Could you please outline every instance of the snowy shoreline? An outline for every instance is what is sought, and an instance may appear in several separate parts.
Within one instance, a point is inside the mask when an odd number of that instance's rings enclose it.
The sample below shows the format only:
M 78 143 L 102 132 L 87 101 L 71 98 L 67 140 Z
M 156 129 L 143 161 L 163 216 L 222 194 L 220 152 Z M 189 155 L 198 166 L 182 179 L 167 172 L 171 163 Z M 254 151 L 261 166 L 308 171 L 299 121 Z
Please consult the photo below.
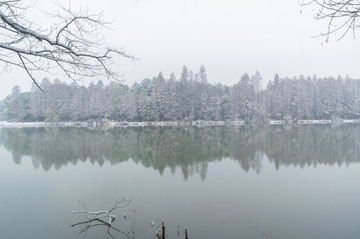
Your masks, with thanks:
M 120 122 L 101 120 L 92 120 L 85 122 L 59 122 L 55 123 L 51 122 L 14 122 L 0 121 L 0 127 L 17 127 L 21 128 L 34 127 L 95 127 L 142 127 L 155 126 L 159 127 L 168 126 L 220 126 L 227 125 L 240 126 L 248 124 L 244 121 L 195 121 L 191 123 L 189 122 L 174 121 L 160 122 Z M 270 125 L 307 125 L 330 124 L 360 124 L 360 119 L 339 119 L 334 122 L 331 120 L 303 120 L 293 121 L 291 120 L 286 122 L 285 120 L 269 120 L 268 123 Z

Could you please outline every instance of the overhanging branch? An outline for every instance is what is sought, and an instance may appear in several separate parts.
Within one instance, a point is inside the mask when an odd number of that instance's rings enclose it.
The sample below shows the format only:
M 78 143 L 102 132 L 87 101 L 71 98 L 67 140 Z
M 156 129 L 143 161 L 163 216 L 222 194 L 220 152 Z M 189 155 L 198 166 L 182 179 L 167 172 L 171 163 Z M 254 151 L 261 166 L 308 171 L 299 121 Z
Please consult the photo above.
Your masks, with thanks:
M 41 71 L 55 74 L 57 69 L 63 72 L 66 76 L 75 81 L 79 80 L 85 77 L 105 76 L 109 79 L 113 79 L 117 80 L 122 76 L 116 68 L 115 62 L 120 58 L 134 59 L 133 56 L 126 54 L 124 50 L 106 46 L 102 38 L 99 38 L 101 29 L 107 26 L 108 22 L 103 20 L 102 14 L 91 14 L 81 9 L 77 12 L 73 11 L 70 7 L 66 8 L 59 5 L 60 10 L 52 16 L 60 23 L 53 25 L 52 29 L 43 29 L 38 26 L 34 28 L 34 25 L 26 20 L 26 8 L 22 8 L 23 4 L 21 0 L 12 0 L 0 1 L 0 35 L 4 36 L 4 40 L 0 42 L 0 61 L 7 62 L 18 67 L 24 68 L 31 80 L 38 86 L 34 73 Z M 10 53 L 15 54 L 21 62 L 19 63 Z

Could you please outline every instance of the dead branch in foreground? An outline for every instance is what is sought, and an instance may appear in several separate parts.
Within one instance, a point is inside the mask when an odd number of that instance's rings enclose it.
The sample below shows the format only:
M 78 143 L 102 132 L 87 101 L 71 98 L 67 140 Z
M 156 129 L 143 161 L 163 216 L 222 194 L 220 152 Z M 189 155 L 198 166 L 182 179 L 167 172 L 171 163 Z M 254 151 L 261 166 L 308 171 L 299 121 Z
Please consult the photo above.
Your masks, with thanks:
M 110 214 L 117 209 L 127 207 L 131 202 L 131 200 L 122 199 L 116 201 L 115 205 L 109 210 L 89 211 L 83 202 L 79 201 L 84 209 L 75 211 L 71 211 L 72 214 L 80 214 L 84 216 L 86 220 L 71 225 L 71 227 L 75 227 L 80 226 L 80 234 L 86 234 L 90 228 L 99 227 L 107 227 L 107 233 L 111 238 L 115 238 L 111 231 L 112 230 L 119 233 L 128 238 L 134 238 L 134 234 L 133 228 L 135 223 L 132 220 L 132 225 L 130 229 L 127 233 L 113 226 L 113 222 L 115 221 L 116 217 L 114 214 Z M 126 215 L 124 212 L 124 218 L 126 221 Z

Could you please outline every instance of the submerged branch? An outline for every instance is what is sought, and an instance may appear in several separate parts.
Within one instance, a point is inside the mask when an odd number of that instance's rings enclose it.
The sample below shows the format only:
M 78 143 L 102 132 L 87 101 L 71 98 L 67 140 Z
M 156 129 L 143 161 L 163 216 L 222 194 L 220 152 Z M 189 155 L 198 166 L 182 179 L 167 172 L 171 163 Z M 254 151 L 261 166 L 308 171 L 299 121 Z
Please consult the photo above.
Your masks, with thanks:
M 94 211 L 88 211 L 85 205 L 82 201 L 79 201 L 81 205 L 82 205 L 84 209 L 83 210 L 71 211 L 72 214 L 84 214 L 85 217 L 90 220 L 96 219 L 100 219 L 106 217 L 108 218 L 108 224 L 111 224 L 114 220 L 115 222 L 116 216 L 112 214 L 109 214 L 116 209 L 121 208 L 123 208 L 127 206 L 131 203 L 131 200 L 121 199 L 122 200 L 117 200 L 115 204 L 111 209 L 107 211 L 106 210 Z
M 86 234 L 90 228 L 101 226 L 107 226 L 107 233 L 111 238 L 115 238 L 110 231 L 111 229 L 126 236 L 128 238 L 134 238 L 129 235 L 135 235 L 132 227 L 127 234 L 123 231 L 113 226 L 114 220 L 115 222 L 116 216 L 110 213 L 114 211 L 114 210 L 128 206 L 132 200 L 121 199 L 116 201 L 114 206 L 109 210 L 89 211 L 83 202 L 79 201 L 83 208 L 82 210 L 71 211 L 72 214 L 82 214 L 86 219 L 86 220 L 71 225 L 71 227 L 81 226 L 80 233 Z M 131 226 L 134 227 L 134 222 Z M 104 220 L 107 218 L 109 220 Z

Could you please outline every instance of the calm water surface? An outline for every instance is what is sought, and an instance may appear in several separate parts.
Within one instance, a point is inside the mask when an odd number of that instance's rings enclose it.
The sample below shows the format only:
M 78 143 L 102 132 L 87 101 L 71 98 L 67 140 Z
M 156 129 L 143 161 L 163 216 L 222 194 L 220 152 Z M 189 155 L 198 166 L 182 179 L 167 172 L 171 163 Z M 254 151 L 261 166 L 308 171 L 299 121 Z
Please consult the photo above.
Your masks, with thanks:
M 43 129 L 29 128 L 20 129 L 0 128 L 0 238 L 95 238 L 156 238 L 155 232 L 162 219 L 166 219 L 166 238 L 183 238 L 183 228 L 187 226 L 191 239 L 216 238 L 360 238 L 360 126 L 310 126 L 255 128 L 237 127 L 173 128 L 122 128 L 102 130 L 71 128 Z M 72 210 L 82 209 L 81 200 L 89 210 L 109 210 L 119 198 L 133 199 L 129 206 L 113 211 L 117 218 L 110 229 L 99 222 L 72 225 L 86 221 L 82 215 L 71 214 Z M 179 237 L 176 232 L 178 223 L 180 227 Z M 156 225 L 150 226 L 151 220 Z M 125 211 L 126 219 L 122 216 Z

